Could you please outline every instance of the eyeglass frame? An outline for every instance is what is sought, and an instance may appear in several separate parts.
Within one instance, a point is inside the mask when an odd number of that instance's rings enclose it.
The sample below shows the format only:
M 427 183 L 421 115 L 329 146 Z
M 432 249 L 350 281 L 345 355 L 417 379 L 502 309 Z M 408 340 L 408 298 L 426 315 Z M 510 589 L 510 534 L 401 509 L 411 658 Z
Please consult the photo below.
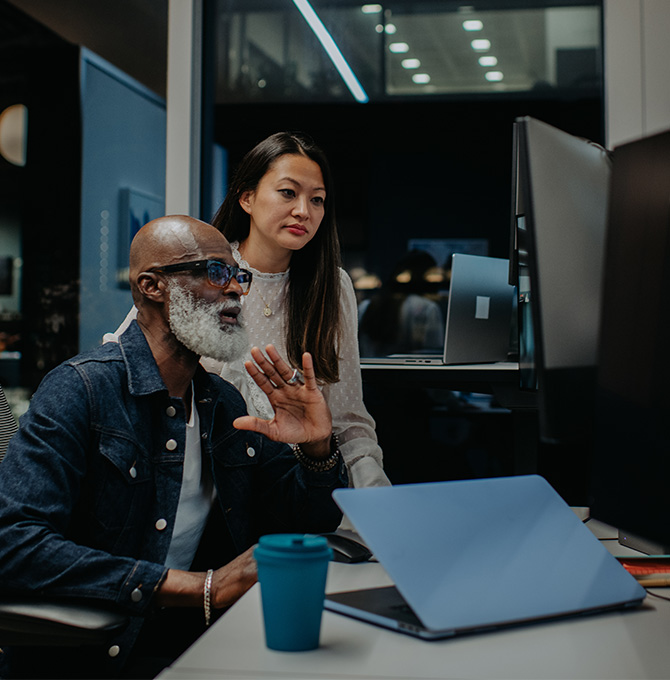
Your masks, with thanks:
M 244 285 L 237 280 L 237 274 L 242 273 L 248 275 L 249 279 L 247 289 L 242 291 L 242 295 L 248 295 L 253 279 L 253 273 L 247 269 L 241 268 L 236 265 L 227 264 L 218 259 L 209 259 L 185 262 L 162 266 L 153 267 L 147 270 L 148 272 L 163 273 L 168 274 L 184 272 L 201 272 L 203 271 L 207 273 L 209 283 L 215 287 L 223 289 L 227 288 L 234 278 L 240 287 Z M 213 282 L 209 273 L 209 268 L 210 264 L 217 264 L 231 271 L 231 275 L 228 281 L 222 286 Z

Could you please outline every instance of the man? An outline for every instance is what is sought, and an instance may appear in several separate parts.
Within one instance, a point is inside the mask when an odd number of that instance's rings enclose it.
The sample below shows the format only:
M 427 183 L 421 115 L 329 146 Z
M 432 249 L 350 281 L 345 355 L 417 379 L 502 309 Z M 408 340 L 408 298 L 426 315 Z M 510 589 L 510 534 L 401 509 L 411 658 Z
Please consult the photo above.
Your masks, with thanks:
M 161 668 L 141 669 L 146 656 L 173 657 L 201 631 L 201 622 L 210 616 L 206 602 L 219 611 L 237 600 L 257 579 L 251 548 L 262 533 L 286 531 L 321 532 L 335 529 L 342 517 L 331 498 L 332 489 L 347 484 L 345 467 L 331 437 L 331 416 L 318 388 L 309 354 L 304 354 L 303 380 L 268 346 L 268 359 L 256 348 L 246 369 L 272 402 L 276 416 L 269 422 L 247 416 L 243 399 L 232 386 L 198 366 L 201 353 L 225 360 L 236 356 L 246 345 L 241 317 L 241 298 L 248 290 L 252 274 L 236 267 L 227 240 L 212 226 L 185 216 L 170 216 L 146 224 L 131 243 L 130 282 L 138 317 L 120 339 L 64 363 L 44 378 L 0 468 L 0 592 L 95 601 L 131 614 L 130 626 L 105 649 L 49 650 L 45 657 L 12 649 L 11 671 L 33 676 L 44 671 L 50 677 L 151 676 Z M 295 452 L 281 441 L 300 442 Z M 197 615 L 196 622 L 188 623 L 188 612 Z

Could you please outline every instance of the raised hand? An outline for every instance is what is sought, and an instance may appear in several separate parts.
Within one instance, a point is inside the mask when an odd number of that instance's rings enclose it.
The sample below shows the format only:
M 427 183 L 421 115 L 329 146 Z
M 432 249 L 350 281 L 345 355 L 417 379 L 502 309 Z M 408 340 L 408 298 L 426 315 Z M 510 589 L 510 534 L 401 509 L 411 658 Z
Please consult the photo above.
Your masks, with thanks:
M 295 379 L 296 373 L 281 357 L 273 345 L 266 346 L 267 357 L 258 347 L 252 348 L 251 353 L 254 360 L 245 362 L 246 370 L 267 396 L 275 413 L 273 420 L 265 420 L 249 416 L 238 418 L 232 423 L 238 429 L 256 431 L 275 441 L 313 445 L 304 447 L 305 452 L 317 457 L 328 455 L 332 424 L 330 411 L 317 385 L 310 353 L 303 354 L 303 374 L 300 380 Z

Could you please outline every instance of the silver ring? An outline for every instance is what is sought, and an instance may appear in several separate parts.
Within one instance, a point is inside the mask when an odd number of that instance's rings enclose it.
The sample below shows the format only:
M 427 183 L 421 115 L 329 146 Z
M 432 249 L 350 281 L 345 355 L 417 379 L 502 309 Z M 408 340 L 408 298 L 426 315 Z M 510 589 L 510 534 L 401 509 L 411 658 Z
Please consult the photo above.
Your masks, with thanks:
M 295 368 L 292 375 L 287 381 L 286 379 L 286 384 L 291 385 L 300 384 L 304 384 L 304 377 L 301 371 Z

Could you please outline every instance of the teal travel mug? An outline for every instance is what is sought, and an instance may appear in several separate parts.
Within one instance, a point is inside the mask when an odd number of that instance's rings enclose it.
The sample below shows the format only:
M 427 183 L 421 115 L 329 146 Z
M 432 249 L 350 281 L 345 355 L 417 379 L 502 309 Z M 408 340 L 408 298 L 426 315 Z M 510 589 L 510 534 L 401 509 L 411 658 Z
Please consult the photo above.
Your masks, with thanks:
M 325 538 L 319 536 L 294 534 L 276 534 L 261 537 L 254 553 L 258 568 L 266 642 L 267 648 L 283 651 L 302 651 L 318 648 L 328 566 L 332 553 Z

